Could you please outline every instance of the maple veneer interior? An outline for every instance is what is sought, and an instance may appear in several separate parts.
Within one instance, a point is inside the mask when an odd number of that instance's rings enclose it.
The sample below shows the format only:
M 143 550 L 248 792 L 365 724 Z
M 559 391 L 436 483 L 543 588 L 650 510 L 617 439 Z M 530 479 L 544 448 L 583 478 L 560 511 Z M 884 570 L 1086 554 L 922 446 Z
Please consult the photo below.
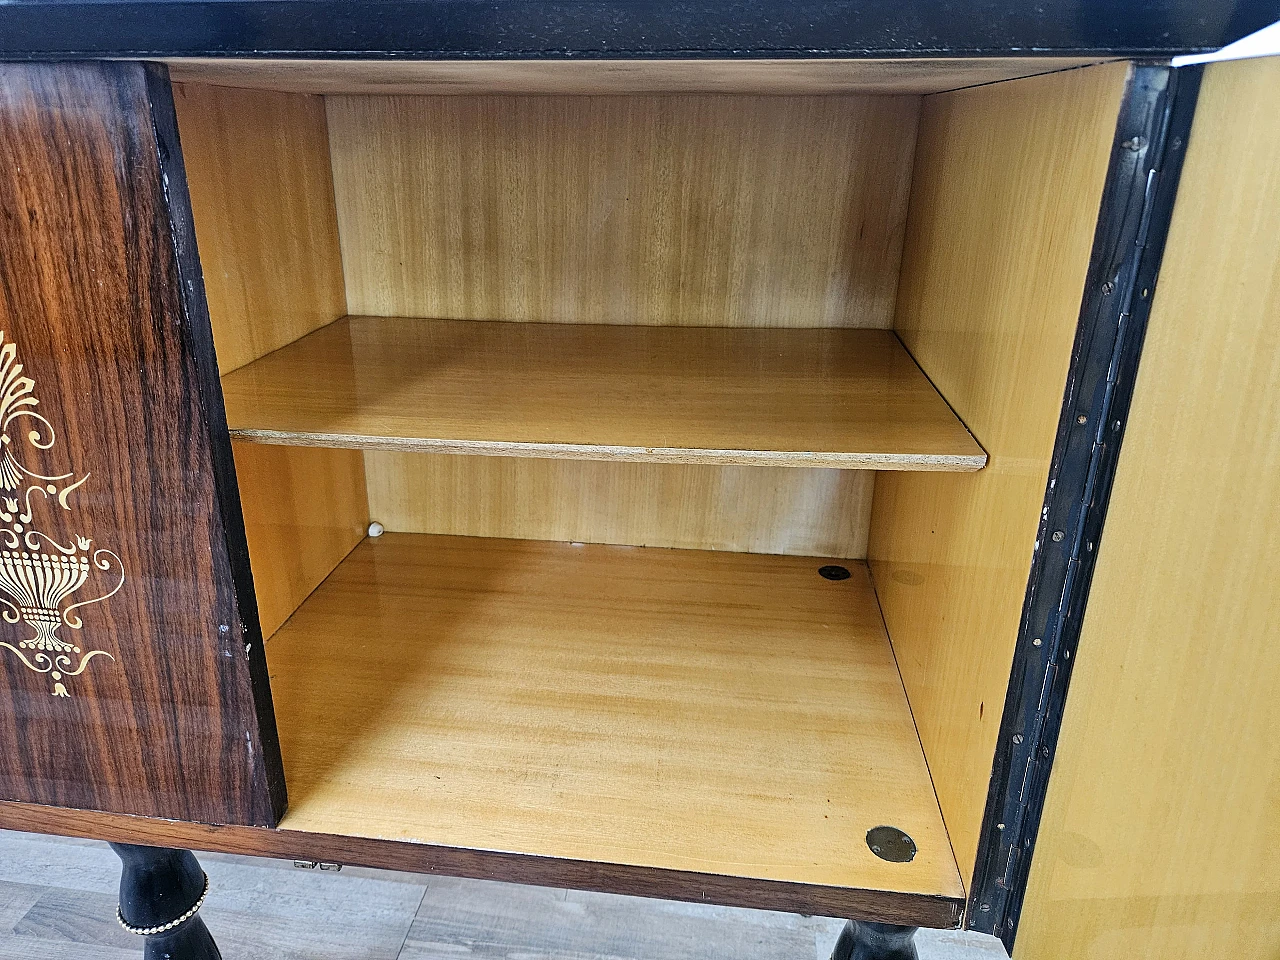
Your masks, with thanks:
M 359 544 L 272 639 L 269 665 L 292 802 L 282 827 L 675 871 L 726 874 L 749 884 L 782 881 L 847 891 L 851 900 L 872 890 L 920 898 L 920 910 L 963 896 L 960 881 L 865 564 L 848 562 L 849 579 L 830 581 L 818 573 L 827 560 L 735 553 L 387 533 Z M 891 864 L 874 856 L 863 841 L 868 829 L 889 821 L 908 831 L 921 851 L 910 864 Z
M 563 860 L 605 877 L 645 870 L 664 894 L 938 926 L 957 925 L 970 873 L 1030 556 L 1127 65 L 1107 64 L 944 92 L 1035 66 L 976 64 L 757 67 L 747 73 L 497 70 L 174 64 L 179 121 L 288 779 L 288 828 Z M 906 830 L 918 851 L 908 864 L 878 859 L 864 838 L 881 824 Z
M 610 460 L 932 470 L 978 470 L 986 456 L 890 330 L 806 330 L 575 325 L 357 317 L 340 320 L 225 376 L 223 383 L 229 428 L 236 439 L 282 444 Z

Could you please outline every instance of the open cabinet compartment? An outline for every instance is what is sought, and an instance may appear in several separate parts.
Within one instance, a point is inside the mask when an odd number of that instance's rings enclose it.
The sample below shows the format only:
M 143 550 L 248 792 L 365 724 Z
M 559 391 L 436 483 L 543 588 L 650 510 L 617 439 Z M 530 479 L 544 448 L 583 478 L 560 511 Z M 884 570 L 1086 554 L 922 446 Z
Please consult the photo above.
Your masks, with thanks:
M 813 84 L 783 76 L 762 97 L 685 84 L 655 96 L 642 81 L 551 93 L 486 73 L 455 96 L 420 78 L 379 94 L 348 73 L 174 66 L 175 97 L 291 802 L 281 827 L 557 861 L 563 884 L 930 926 L 959 925 L 977 851 L 993 755 L 1102 191 L 1129 66 L 1107 64 L 968 88 L 953 64 L 930 85 L 875 76 L 812 96 Z M 907 863 L 876 855 L 867 831 L 899 827 L 915 844 Z

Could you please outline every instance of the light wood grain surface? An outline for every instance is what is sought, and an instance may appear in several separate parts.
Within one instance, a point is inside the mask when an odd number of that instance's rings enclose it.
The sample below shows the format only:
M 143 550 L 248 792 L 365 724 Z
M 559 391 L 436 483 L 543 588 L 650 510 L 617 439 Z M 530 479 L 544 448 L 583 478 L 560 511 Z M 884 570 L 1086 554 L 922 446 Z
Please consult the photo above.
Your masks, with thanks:
M 327 324 L 345 314 L 345 297 L 323 101 L 320 97 L 192 84 L 174 87 L 184 158 L 220 372 L 232 371 Z M 262 632 L 268 638 L 361 538 L 368 521 L 361 457 L 348 451 L 269 449 L 236 443 L 235 459 Z
M 877 480 L 869 548 L 875 582 L 963 875 L 968 879 L 973 867 L 1004 700 L 1095 227 L 1127 67 L 1119 63 L 925 99 L 896 328 L 905 344 L 992 457 L 986 470 L 970 476 L 883 474 Z
M 317 97 L 187 84 L 176 86 L 174 97 L 201 260 L 220 371 L 231 371 L 345 314 L 345 299 L 323 99 Z
M 769 554 L 818 555 L 864 559 L 875 473 L 870 471 L 743 466 L 617 463 L 366 451 L 369 515 L 391 531 L 721 550 Z
M 326 99 L 349 312 L 357 314 L 491 320 L 709 326 L 891 326 L 918 108 L 916 97 L 364 97 Z
M 312 591 L 364 536 L 368 523 L 368 504 L 362 455 L 356 451 L 232 443 L 263 639 L 270 637 Z
M 669 93 L 826 94 L 863 92 L 882 93 L 929 93 L 1071 68 L 1094 62 L 1096 58 L 1062 57 L 973 58 L 724 60 L 434 61 L 287 60 L 208 58 L 172 58 L 165 61 L 174 80 L 317 94 L 626 94 Z
M 1280 153 L 1280 60 L 1273 58 L 1208 66 L 1192 131 L 1096 567 L 1015 951 L 1016 960 L 1118 960 L 1138 955 L 1183 960 L 1220 956 L 1264 960 L 1280 956 L 1280 652 L 1280 499 Z
M 930 470 L 976 470 L 986 457 L 891 332 L 879 331 L 699 329 L 346 318 L 223 378 L 228 423 L 235 438 L 273 443 L 608 460 Z
M 618 862 L 731 876 L 749 884 L 790 881 L 939 898 L 960 898 L 959 878 L 865 566 L 851 563 L 851 579 L 830 582 L 817 574 L 823 560 L 707 552 L 390 534 L 362 543 L 268 643 L 275 705 L 289 778 L 290 807 L 281 827 L 514 852 L 598 863 Z M 910 864 L 887 863 L 869 852 L 864 833 L 879 824 L 895 824 L 913 836 L 920 852 Z

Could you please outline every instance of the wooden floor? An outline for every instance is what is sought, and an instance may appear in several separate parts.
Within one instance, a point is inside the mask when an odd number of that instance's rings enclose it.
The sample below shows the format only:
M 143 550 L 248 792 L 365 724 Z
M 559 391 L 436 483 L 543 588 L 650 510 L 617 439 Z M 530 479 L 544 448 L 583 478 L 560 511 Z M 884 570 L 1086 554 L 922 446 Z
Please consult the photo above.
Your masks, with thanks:
M 206 854 L 200 858 L 211 878 L 211 891 L 202 914 L 228 960 L 579 960 L 827 960 L 842 922 L 838 920 L 531 887 L 347 868 L 337 873 L 298 869 L 288 862 Z M 137 960 L 141 955 L 139 939 L 120 930 L 114 919 L 119 862 L 105 844 L 0 831 L 0 960 Z M 921 960 L 1001 960 L 1005 955 L 997 940 L 975 934 L 923 930 L 918 936 Z

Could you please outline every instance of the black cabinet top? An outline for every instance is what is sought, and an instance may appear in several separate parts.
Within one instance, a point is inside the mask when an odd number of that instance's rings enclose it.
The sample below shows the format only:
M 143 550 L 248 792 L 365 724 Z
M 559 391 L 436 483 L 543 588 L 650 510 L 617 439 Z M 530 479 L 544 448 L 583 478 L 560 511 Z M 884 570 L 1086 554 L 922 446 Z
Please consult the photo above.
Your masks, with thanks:
M 337 58 L 628 58 L 875 57 L 1107 54 L 1156 57 L 1214 49 L 1280 19 L 1279 0 L 813 0 L 352 0 L 0 0 L 0 59 L 209 56 Z

